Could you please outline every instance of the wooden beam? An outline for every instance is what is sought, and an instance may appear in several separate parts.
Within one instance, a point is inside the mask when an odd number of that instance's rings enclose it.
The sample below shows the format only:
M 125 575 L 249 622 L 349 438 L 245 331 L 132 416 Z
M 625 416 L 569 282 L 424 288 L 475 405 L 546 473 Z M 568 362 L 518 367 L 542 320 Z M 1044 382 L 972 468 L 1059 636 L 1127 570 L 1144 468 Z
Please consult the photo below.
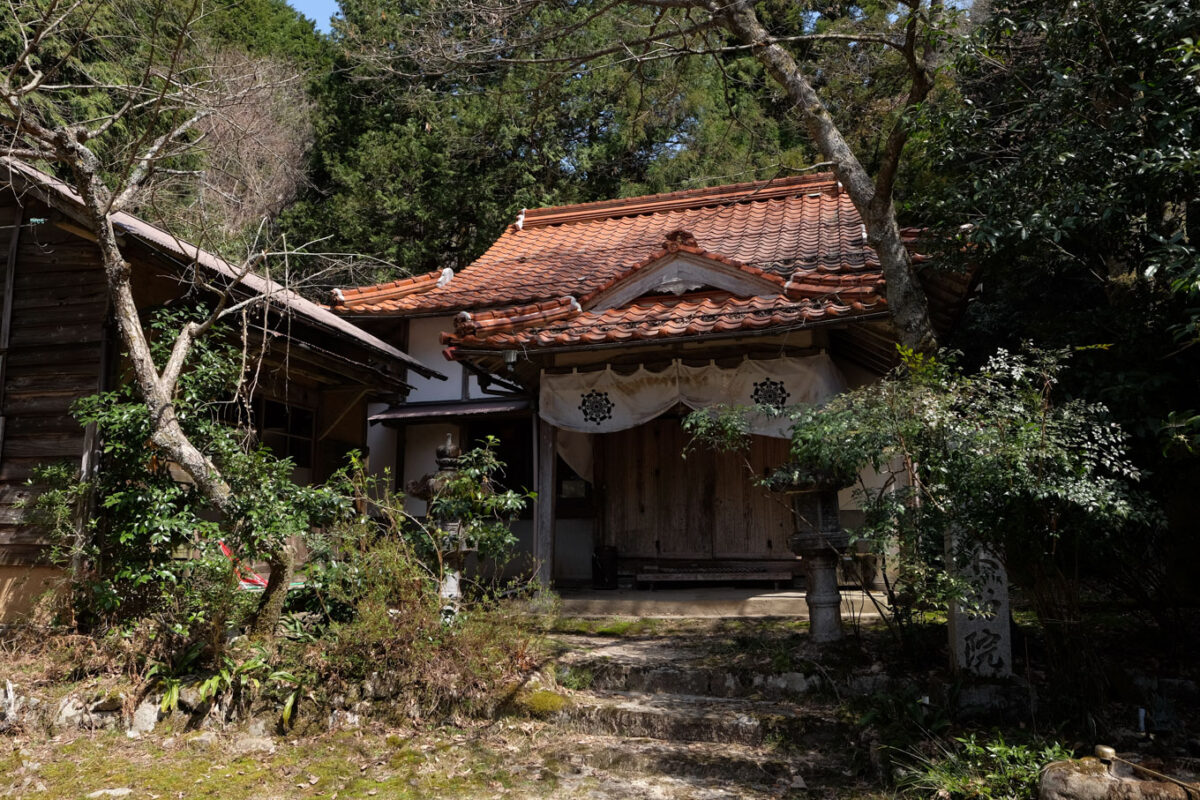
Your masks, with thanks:
M 18 205 L 15 210 L 7 258 L 4 288 L 3 307 L 0 318 L 0 460 L 3 456 L 6 422 L 4 407 L 8 353 L 11 337 L 14 286 L 21 227 L 24 216 L 24 207 Z
M 549 586 L 552 582 L 554 562 L 556 461 L 557 457 L 555 444 L 556 429 L 546 421 L 534 416 L 537 434 L 536 463 L 536 500 L 533 550 L 537 580 L 544 586 Z
M 346 416 L 351 410 L 355 409 L 360 401 L 375 389 L 368 387 L 350 393 L 350 400 L 344 405 L 340 414 L 331 422 L 326 425 L 324 431 L 317 437 L 317 441 L 322 441 L 327 438 Z M 326 391 L 321 393 L 323 401 L 325 395 L 337 393 Z
M 52 223 L 55 227 L 93 243 L 99 242 L 96 234 L 84 227 L 70 220 L 61 218 L 55 218 Z

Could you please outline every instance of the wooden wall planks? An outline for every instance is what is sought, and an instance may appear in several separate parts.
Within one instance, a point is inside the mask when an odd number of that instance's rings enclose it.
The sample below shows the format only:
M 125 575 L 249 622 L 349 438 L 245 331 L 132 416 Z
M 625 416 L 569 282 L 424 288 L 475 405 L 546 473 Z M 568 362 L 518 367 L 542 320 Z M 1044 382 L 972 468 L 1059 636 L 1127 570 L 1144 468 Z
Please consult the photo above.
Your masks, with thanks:
M 603 493 L 604 543 L 617 546 L 621 558 L 654 559 L 754 561 L 792 559 L 787 540 L 794 528 L 790 508 L 777 497 L 752 484 L 742 456 L 716 453 L 699 447 L 682 456 L 689 438 L 676 418 L 663 417 L 636 428 L 600 436 L 603 455 L 597 462 Z M 750 466 L 759 474 L 787 459 L 787 441 L 755 436 L 749 455 Z
M 17 244 L 11 299 L 0 289 L 0 299 L 11 312 L 0 409 L 6 425 L 0 458 L 0 564 L 34 563 L 46 554 L 43 535 L 25 522 L 25 513 L 16 504 L 31 493 L 24 484 L 38 464 L 61 461 L 80 464 L 84 446 L 84 429 L 69 415 L 72 402 L 99 389 L 107 300 L 104 278 L 94 246 L 47 224 L 28 224 L 33 212 L 28 213 Z M 10 218 L 15 209 L 11 203 L 0 206 L 0 218 Z

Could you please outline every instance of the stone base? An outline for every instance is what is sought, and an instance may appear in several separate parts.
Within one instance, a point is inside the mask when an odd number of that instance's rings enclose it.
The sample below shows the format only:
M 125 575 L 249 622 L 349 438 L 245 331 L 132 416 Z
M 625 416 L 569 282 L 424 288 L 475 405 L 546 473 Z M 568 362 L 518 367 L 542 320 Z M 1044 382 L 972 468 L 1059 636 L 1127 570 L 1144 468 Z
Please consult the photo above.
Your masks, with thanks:
M 1179 785 L 1163 781 L 1141 780 L 1134 777 L 1118 777 L 1111 772 L 1107 765 L 1095 758 L 1089 757 L 1078 760 L 1056 762 L 1044 768 L 1039 784 L 1039 800 L 1189 800 L 1188 792 Z

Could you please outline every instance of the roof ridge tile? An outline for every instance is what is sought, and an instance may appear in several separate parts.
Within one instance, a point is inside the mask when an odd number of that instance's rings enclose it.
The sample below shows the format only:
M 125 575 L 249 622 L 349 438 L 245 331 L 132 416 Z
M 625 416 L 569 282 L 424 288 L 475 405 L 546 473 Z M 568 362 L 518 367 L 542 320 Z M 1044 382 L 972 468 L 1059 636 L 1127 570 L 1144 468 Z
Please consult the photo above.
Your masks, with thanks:
M 798 193 L 803 189 L 811 190 L 819 185 L 824 191 L 837 190 L 838 183 L 832 173 L 816 173 L 811 175 L 795 176 L 647 195 L 533 209 L 526 209 L 521 230 L 586 220 L 632 216 L 716 205 L 723 205 L 769 199 Z M 509 230 L 517 230 L 514 224 Z

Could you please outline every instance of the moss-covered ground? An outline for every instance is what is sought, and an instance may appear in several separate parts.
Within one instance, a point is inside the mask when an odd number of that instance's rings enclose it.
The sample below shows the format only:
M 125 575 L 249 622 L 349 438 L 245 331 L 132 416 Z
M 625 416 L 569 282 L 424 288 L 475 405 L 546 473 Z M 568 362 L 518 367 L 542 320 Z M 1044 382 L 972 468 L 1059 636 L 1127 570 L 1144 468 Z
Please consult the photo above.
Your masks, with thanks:
M 419 798 L 544 797 L 556 794 L 559 782 L 555 766 L 539 756 L 537 749 L 539 725 L 518 722 L 494 724 L 473 730 L 445 726 L 416 733 L 374 728 L 291 739 L 275 738 L 276 752 L 240 754 L 239 734 L 222 734 L 209 741 L 201 734 L 154 735 L 132 741 L 124 733 L 103 732 L 47 741 L 5 739 L 6 750 L 0 757 L 0 796 L 19 798 L 86 798 L 97 791 L 130 789 L 129 798 L 219 798 L 223 800 L 269 800 L 276 798 L 384 798 L 403 800 Z

